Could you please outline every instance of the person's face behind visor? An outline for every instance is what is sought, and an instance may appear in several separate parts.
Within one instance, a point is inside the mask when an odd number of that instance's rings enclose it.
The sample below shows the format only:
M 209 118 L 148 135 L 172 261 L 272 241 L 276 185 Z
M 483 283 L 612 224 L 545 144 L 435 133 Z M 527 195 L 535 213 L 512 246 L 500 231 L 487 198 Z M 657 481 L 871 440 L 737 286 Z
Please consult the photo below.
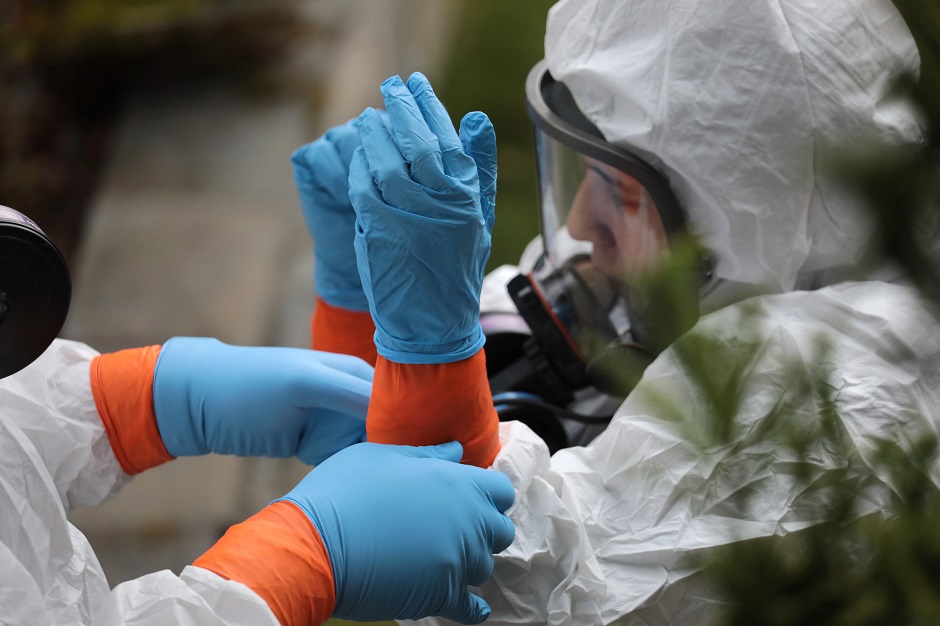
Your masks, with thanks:
M 625 371 L 641 371 L 661 343 L 649 333 L 650 300 L 656 296 L 647 279 L 660 274 L 660 264 L 674 253 L 669 246 L 685 231 L 685 215 L 665 176 L 640 155 L 607 141 L 598 129 L 583 116 L 565 85 L 552 80 L 543 61 L 532 68 L 526 82 L 527 110 L 534 126 L 542 254 L 507 286 L 513 300 L 538 341 L 541 352 L 573 390 L 589 384 L 616 397 L 624 397 L 631 378 L 622 376 Z
M 668 241 L 664 226 L 652 199 L 640 183 L 626 173 L 589 157 L 583 157 L 585 165 L 584 177 L 574 195 L 566 222 L 568 232 L 573 239 L 592 243 L 591 262 L 602 274 L 624 283 L 630 283 L 668 253 Z

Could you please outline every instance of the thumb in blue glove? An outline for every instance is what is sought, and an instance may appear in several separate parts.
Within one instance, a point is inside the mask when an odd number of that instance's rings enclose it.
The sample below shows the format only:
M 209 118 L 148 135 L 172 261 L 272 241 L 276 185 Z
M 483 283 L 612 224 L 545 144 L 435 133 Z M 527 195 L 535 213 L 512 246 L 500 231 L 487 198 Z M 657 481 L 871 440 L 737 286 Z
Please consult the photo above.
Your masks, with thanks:
M 479 586 L 493 573 L 493 554 L 507 548 L 515 537 L 512 521 L 503 513 L 514 503 L 514 488 L 503 473 L 459 464 L 463 450 L 457 442 L 430 447 L 389 446 L 367 443 L 356 445 L 328 459 L 304 478 L 285 498 L 299 506 L 313 522 L 326 547 L 333 570 L 336 593 L 335 617 L 365 621 L 388 619 L 418 619 L 428 616 L 441 616 L 467 625 L 484 621 L 491 611 L 485 601 L 468 591 L 468 585 Z
M 484 339 L 479 323 L 479 296 L 491 242 L 490 235 L 495 218 L 496 144 L 492 126 L 485 114 L 474 112 L 464 117 L 459 136 L 447 113 L 423 75 L 415 73 L 405 85 L 397 75 L 381 85 L 387 112 L 387 123 L 375 110 L 367 109 L 357 120 L 362 144 L 353 155 L 349 177 L 349 195 L 357 215 L 355 245 L 360 276 L 376 328 L 375 341 L 378 353 L 397 363 L 448 363 L 468 358 L 481 349 Z
M 348 177 L 349 165 L 353 152 L 360 144 L 356 119 L 328 130 L 322 137 L 296 150 L 290 158 L 294 167 L 294 177 L 307 227 L 314 244 L 314 283 L 317 294 L 331 305 L 354 311 L 368 311 L 368 303 L 363 292 L 353 247 L 355 214 L 348 197 Z
M 200 455 L 210 452 L 243 456 L 297 457 L 305 463 L 316 465 L 337 451 L 365 439 L 365 418 L 371 393 L 372 367 L 357 357 L 292 348 L 244 347 L 227 345 L 215 339 L 178 337 L 170 340 L 163 346 L 154 371 L 153 394 L 157 425 L 168 452 L 174 456 Z

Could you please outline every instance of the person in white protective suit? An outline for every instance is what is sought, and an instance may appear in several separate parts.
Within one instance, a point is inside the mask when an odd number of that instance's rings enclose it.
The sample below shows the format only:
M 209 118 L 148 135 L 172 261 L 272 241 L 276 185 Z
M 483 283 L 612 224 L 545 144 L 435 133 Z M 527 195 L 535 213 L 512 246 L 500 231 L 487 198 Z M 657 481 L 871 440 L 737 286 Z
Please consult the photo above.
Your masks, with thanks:
M 299 349 L 230 346 L 213 339 L 176 337 L 162 345 L 102 354 L 81 343 L 55 338 L 65 318 L 70 297 L 69 275 L 61 255 L 36 224 L 20 213 L 0 206 L 0 625 L 306 625 L 324 623 L 331 615 L 368 620 L 444 615 L 467 624 L 484 620 L 488 612 L 485 603 L 468 593 L 467 584 L 480 584 L 492 569 L 492 552 L 510 544 L 513 524 L 501 513 L 512 504 L 513 489 L 500 473 L 457 464 L 463 449 L 456 443 L 424 448 L 363 443 L 373 367 L 354 357 Z M 111 588 L 86 537 L 67 520 L 71 508 L 97 505 L 116 494 L 136 474 L 179 456 L 208 453 L 297 458 L 316 466 L 295 488 L 228 532 L 178 576 L 165 569 Z
M 788 534 L 819 521 L 818 494 L 793 475 L 795 452 L 758 426 L 791 398 L 792 364 L 829 380 L 836 390 L 835 407 L 853 453 L 844 459 L 821 438 L 809 455 L 819 478 L 847 467 L 859 475 L 868 474 L 880 439 L 903 444 L 940 425 L 940 397 L 932 379 L 940 354 L 935 313 L 890 268 L 866 258 L 874 244 L 870 221 L 859 201 L 825 176 L 823 158 L 829 152 L 875 141 L 918 141 L 922 132 L 913 113 L 889 94 L 897 71 L 918 69 L 917 47 L 899 13 L 887 0 L 860 0 L 772 2 L 561 0 L 548 14 L 545 61 L 530 74 L 527 96 L 537 135 L 544 254 L 531 246 L 520 269 L 544 298 L 552 298 L 552 281 L 588 254 L 595 269 L 622 282 L 651 258 L 668 253 L 664 243 L 682 229 L 696 234 L 708 253 L 700 305 L 707 314 L 679 343 L 658 356 L 619 408 L 609 426 L 587 446 L 566 448 L 551 456 L 517 422 L 502 425 L 503 446 L 493 466 L 510 475 L 519 502 L 510 513 L 520 532 L 479 593 L 492 604 L 492 624 L 703 624 L 715 616 L 722 600 L 697 574 L 704 551 L 729 542 Z M 686 425 L 709 424 L 709 409 L 685 368 L 680 350 L 698 336 L 709 336 L 716 347 L 714 366 L 743 376 L 732 441 L 722 449 L 700 451 L 665 413 L 664 396 Z M 805 397 L 791 406 L 787 421 L 805 433 L 819 432 L 818 406 Z M 500 268 L 485 283 L 483 309 L 509 310 L 485 294 L 498 293 L 518 269 Z M 611 314 L 609 336 L 642 343 L 642 314 L 631 310 L 634 327 L 623 332 Z M 893 487 L 885 482 L 872 486 L 863 515 L 886 506 Z M 608 183 L 616 202 L 594 201 L 588 218 L 583 196 Z M 820 337 L 832 346 L 824 361 L 816 362 Z M 751 494 L 746 508 L 734 506 L 736 496 Z M 607 205 L 619 202 L 625 209 L 611 218 Z M 596 182 L 603 175 L 620 183 Z
M 499 447 L 472 460 L 507 473 L 517 492 L 510 514 L 519 532 L 510 547 L 496 558 L 494 574 L 478 591 L 492 606 L 490 624 L 703 624 L 715 616 L 722 599 L 702 580 L 700 556 L 716 546 L 761 537 L 783 536 L 818 523 L 820 492 L 794 476 L 795 455 L 764 422 L 786 405 L 788 423 L 809 434 L 819 430 L 819 406 L 790 387 L 794 369 L 829 378 L 848 453 L 822 439 L 809 455 L 820 485 L 837 472 L 869 475 L 879 441 L 902 446 L 939 426 L 940 331 L 930 308 L 888 263 L 872 261 L 873 229 L 857 199 L 825 176 L 821 157 L 829 151 L 867 145 L 869 141 L 916 142 L 923 136 L 918 119 L 889 89 L 895 72 L 918 69 L 919 59 L 911 33 L 889 0 L 665 0 L 561 0 L 549 11 L 544 62 L 532 69 L 527 86 L 528 104 L 536 129 L 542 235 L 526 252 L 519 267 L 502 267 L 476 283 L 487 254 L 465 254 L 468 244 L 488 252 L 495 185 L 495 150 L 481 149 L 479 127 L 463 122 L 457 134 L 421 76 L 383 83 L 387 119 L 367 110 L 357 121 L 361 146 L 347 153 L 356 256 L 378 353 L 367 430 L 370 439 L 419 442 L 439 435 L 431 422 L 450 423 L 454 431 L 495 429 L 492 418 L 467 422 L 468 405 L 493 413 L 474 397 L 489 395 L 475 325 L 449 309 L 472 310 L 482 288 L 480 327 L 486 332 L 489 319 L 521 317 L 535 342 L 525 352 L 545 394 L 558 393 L 567 416 L 618 406 L 607 428 L 562 422 L 535 435 L 542 421 L 498 423 Z M 629 279 L 664 255 L 682 232 L 694 233 L 704 246 L 700 322 L 654 359 L 626 399 L 604 395 L 590 365 L 611 349 L 644 347 L 644 310 L 631 300 Z M 675 421 L 705 429 L 711 408 L 687 371 L 681 350 L 699 337 L 710 337 L 715 369 L 743 376 L 730 444 L 703 450 L 687 440 Z M 893 489 L 888 478 L 869 484 L 859 516 L 887 509 Z M 511 390 L 526 368 L 509 365 L 493 391 Z M 448 349 L 429 340 L 431 327 L 446 329 Z M 520 398 L 496 394 L 495 402 L 520 405 Z M 735 496 L 747 492 L 747 507 L 736 506 Z

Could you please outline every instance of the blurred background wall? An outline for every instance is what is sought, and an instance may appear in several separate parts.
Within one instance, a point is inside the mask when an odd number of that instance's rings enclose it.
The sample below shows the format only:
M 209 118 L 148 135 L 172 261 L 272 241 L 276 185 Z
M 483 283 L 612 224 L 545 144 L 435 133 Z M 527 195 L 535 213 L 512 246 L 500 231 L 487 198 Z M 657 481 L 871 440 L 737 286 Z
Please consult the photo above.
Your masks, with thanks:
M 514 260 L 537 230 L 531 128 L 524 110 L 524 78 L 541 54 L 548 1 L 334 0 L 62 0 L 41 2 L 14 0 L 0 5 L 0 202 L 30 215 L 63 250 L 73 273 L 73 302 L 62 337 L 83 341 L 103 351 L 160 343 L 175 335 L 213 336 L 235 344 L 309 346 L 308 323 L 313 304 L 312 251 L 294 190 L 289 155 L 294 149 L 381 100 L 377 85 L 391 74 L 427 73 L 456 122 L 467 110 L 484 110 L 494 119 L 499 143 L 499 190 L 491 267 Z M 309 469 L 295 461 L 206 457 L 177 460 L 143 474 L 113 500 L 95 509 L 74 511 L 73 520 L 92 540 L 112 585 L 163 567 L 179 572 L 230 526 L 289 490 Z

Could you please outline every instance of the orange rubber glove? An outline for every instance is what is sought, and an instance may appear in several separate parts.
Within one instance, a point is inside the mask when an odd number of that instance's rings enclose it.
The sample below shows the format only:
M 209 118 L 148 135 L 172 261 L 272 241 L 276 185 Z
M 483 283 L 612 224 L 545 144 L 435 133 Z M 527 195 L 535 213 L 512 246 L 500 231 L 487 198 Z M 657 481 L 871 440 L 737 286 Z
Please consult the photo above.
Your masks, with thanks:
M 282 500 L 268 506 L 244 522 L 231 527 L 215 545 L 192 564 L 213 572 L 224 578 L 244 584 L 265 601 L 283 626 L 299 626 L 318 625 L 330 618 L 335 606 L 335 590 L 332 569 L 327 551 L 319 534 L 308 516 L 294 503 Z
M 371 442 L 391 444 L 423 446 L 458 441 L 463 445 L 464 453 L 461 462 L 482 467 L 490 467 L 500 448 L 498 429 L 499 419 L 494 407 L 486 372 L 485 354 L 482 349 L 471 357 L 457 362 L 438 364 L 402 364 L 378 357 L 373 383 L 373 393 L 366 422 L 367 439 Z
M 100 355 L 93 360 L 90 367 L 90 383 L 97 410 L 104 426 L 114 454 L 122 468 L 130 476 L 173 459 L 167 450 L 157 426 L 153 400 L 153 386 L 154 368 L 161 349 L 159 345 L 126 350 Z
M 375 327 L 369 311 L 354 311 L 331 305 L 318 296 L 311 320 L 311 347 L 315 350 L 357 356 L 375 367 L 377 354 L 373 338 Z

